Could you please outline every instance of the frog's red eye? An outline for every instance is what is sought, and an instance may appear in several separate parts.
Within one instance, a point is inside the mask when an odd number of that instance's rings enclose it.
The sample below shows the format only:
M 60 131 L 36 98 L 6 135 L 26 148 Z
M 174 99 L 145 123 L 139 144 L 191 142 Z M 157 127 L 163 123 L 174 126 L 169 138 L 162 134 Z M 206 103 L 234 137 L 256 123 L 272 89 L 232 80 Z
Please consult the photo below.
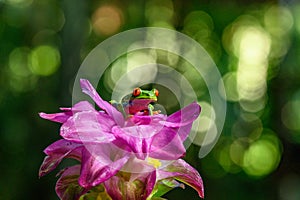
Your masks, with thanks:
M 158 97 L 159 95 L 159 91 L 156 89 L 154 89 L 155 96 Z
M 141 89 L 139 88 L 135 88 L 133 91 L 133 96 L 139 96 L 141 93 Z

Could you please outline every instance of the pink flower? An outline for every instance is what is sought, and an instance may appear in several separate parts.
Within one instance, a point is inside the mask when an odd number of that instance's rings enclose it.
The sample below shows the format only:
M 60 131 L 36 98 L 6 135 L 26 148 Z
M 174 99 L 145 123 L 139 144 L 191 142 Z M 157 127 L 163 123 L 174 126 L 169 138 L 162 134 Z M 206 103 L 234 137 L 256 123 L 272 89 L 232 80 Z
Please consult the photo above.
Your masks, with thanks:
M 113 199 L 148 199 L 159 196 L 175 187 L 184 187 L 177 180 L 189 185 L 197 191 L 200 197 L 204 196 L 202 179 L 197 171 L 180 158 L 185 155 L 185 149 L 183 143 L 190 131 L 193 122 L 200 113 L 200 107 L 197 103 L 193 103 L 179 111 L 169 116 L 159 114 L 150 116 L 137 114 L 127 119 L 108 102 L 103 101 L 91 84 L 86 80 L 81 80 L 81 85 L 83 92 L 89 95 L 102 110 L 98 111 L 87 101 L 83 101 L 76 104 L 71 108 L 62 108 L 62 113 L 50 114 L 40 113 L 41 118 L 61 123 L 60 135 L 64 138 L 53 143 L 44 150 L 46 156 L 40 168 L 39 176 L 43 176 L 53 170 L 65 158 L 72 158 L 78 160 L 80 164 L 67 168 L 62 172 L 56 186 L 56 192 L 61 199 L 77 199 L 83 195 L 108 195 Z

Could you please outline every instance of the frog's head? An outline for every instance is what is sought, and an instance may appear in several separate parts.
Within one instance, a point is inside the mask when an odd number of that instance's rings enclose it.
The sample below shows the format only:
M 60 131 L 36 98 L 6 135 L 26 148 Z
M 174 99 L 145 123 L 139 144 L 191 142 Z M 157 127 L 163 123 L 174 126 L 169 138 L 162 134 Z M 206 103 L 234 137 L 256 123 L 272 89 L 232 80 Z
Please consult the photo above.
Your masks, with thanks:
M 133 90 L 132 97 L 130 98 L 135 99 L 148 99 L 153 101 L 153 102 L 157 101 L 157 98 L 159 94 L 159 91 L 157 89 L 147 90 L 143 90 L 140 88 L 136 88 Z

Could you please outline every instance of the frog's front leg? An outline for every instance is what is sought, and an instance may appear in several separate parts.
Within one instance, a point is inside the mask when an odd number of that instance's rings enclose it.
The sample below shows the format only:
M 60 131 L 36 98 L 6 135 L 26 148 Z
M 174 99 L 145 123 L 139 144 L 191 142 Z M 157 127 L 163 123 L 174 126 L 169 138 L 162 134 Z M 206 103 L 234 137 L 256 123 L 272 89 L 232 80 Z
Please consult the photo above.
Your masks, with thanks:
M 148 104 L 148 109 L 149 115 L 153 116 L 151 115 L 153 115 L 154 106 L 152 104 Z
M 118 102 L 114 100 L 111 100 L 110 102 L 112 106 L 116 108 L 118 111 L 122 113 L 124 118 L 126 118 L 126 112 L 125 112 L 123 104 Z
M 154 107 L 152 104 L 149 104 L 148 107 L 148 114 L 151 115 L 156 115 L 161 113 L 161 110 L 158 110 L 154 111 L 155 108 Z

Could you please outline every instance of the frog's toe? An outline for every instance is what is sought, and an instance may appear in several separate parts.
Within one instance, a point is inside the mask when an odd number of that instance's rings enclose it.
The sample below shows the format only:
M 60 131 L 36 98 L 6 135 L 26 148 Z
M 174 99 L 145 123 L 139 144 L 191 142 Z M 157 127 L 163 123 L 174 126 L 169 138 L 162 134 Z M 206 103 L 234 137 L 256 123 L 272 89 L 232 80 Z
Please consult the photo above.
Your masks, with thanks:
M 161 110 L 156 110 L 158 111 L 153 111 L 153 115 L 160 114 L 161 112 Z

